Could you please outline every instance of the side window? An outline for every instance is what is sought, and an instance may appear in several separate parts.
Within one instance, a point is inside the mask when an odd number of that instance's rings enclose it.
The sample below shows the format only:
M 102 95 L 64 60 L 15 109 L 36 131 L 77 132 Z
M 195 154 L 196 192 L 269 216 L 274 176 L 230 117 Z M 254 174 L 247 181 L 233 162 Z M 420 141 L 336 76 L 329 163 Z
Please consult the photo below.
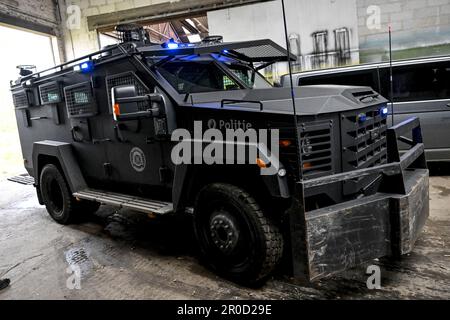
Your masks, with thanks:
M 82 83 L 70 86 L 64 88 L 64 91 L 68 116 L 70 118 L 85 118 L 95 116 L 97 113 L 97 105 L 92 91 L 92 87 L 90 82 Z
M 438 68 L 436 72 L 436 76 L 437 86 L 439 94 L 438 98 L 441 99 L 450 99 L 450 62 L 446 62 L 448 63 L 443 64 Z
M 445 63 L 438 64 L 415 65 L 398 67 L 395 67 L 393 72 L 394 102 L 403 102 L 427 100 L 446 99 L 450 99 L 450 63 Z M 384 78 L 388 87 L 389 85 L 389 70 L 386 70 Z
M 208 62 L 204 63 L 198 62 L 172 62 L 162 65 L 159 69 L 160 72 L 180 94 L 218 91 L 237 90 L 241 87 L 213 63 Z
M 335 85 L 358 86 L 367 86 L 372 88 L 377 91 L 379 91 L 378 81 L 376 81 L 375 70 L 370 70 L 368 71 L 346 72 L 337 74 L 323 75 L 317 76 L 301 78 L 299 80 L 299 85 Z
M 390 99 L 391 95 L 390 84 L 390 69 L 388 68 L 381 68 L 379 69 L 379 73 L 380 91 L 381 95 L 387 99 Z
M 58 82 L 50 82 L 39 86 L 39 90 L 40 94 L 41 102 L 43 105 L 50 104 L 59 103 L 63 101 L 63 96 L 61 90 L 61 84 Z

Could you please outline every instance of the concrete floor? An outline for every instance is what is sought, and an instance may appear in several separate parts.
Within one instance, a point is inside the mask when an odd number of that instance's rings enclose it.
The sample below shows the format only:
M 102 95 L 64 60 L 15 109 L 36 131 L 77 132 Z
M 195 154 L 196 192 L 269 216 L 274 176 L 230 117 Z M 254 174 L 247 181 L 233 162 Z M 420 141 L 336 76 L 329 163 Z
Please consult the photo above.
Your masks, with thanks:
M 187 223 L 174 223 L 173 219 L 149 220 L 141 215 L 127 211 L 116 212 L 114 208 L 104 207 L 89 221 L 80 225 L 65 227 L 53 222 L 43 207 L 39 206 L 33 188 L 4 181 L 0 181 L 0 278 L 11 278 L 11 286 L 0 292 L 0 300 L 5 299 L 416 299 L 450 299 L 450 177 L 433 177 L 431 191 L 431 216 L 424 232 L 418 241 L 414 252 L 399 262 L 376 262 L 382 269 L 382 290 L 367 290 L 366 283 L 365 266 L 349 271 L 338 277 L 306 286 L 281 276 L 276 276 L 264 287 L 258 290 L 243 288 L 219 278 L 200 265 L 195 256 L 195 246 Z M 68 290 L 67 285 L 68 275 L 67 268 L 74 264 L 80 265 L 82 271 L 81 290 Z

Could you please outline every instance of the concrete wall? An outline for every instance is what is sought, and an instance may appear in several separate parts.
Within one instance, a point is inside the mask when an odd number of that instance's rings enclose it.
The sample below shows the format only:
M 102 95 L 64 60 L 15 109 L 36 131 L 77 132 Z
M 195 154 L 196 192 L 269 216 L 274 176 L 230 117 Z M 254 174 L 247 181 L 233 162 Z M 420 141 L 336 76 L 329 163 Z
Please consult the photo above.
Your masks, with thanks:
M 14 19 L 22 20 L 24 22 L 28 22 L 52 29 L 55 33 L 58 28 L 57 10 L 53 0 L 0 0 L 0 12 L 10 16 Z
M 313 50 L 312 32 L 327 30 L 329 42 L 328 51 L 334 51 L 334 29 L 345 27 L 349 30 L 351 55 L 350 63 L 377 61 L 386 59 L 388 46 L 387 27 L 390 22 L 394 30 L 394 49 L 401 58 L 400 53 L 415 56 L 438 54 L 442 48 L 442 44 L 450 43 L 450 0 L 286 0 L 288 25 L 292 45 L 298 40 L 299 48 L 295 50 L 303 59 L 302 63 L 308 70 Z M 208 12 L 208 16 L 211 34 L 222 34 L 227 41 L 262 38 L 270 38 L 285 46 L 282 16 L 280 0 Z M 88 30 L 87 17 L 116 12 L 120 16 L 120 11 L 169 2 L 168 0 L 58 0 L 65 39 L 65 47 L 68 60 L 100 49 L 97 32 Z M 28 6 L 34 15 L 43 15 L 42 19 L 51 21 L 51 0 L 20 0 L 22 7 Z M 80 7 L 81 17 L 79 26 L 68 28 L 66 23 L 72 16 L 66 10 L 71 4 Z M 380 28 L 369 28 L 367 24 L 372 16 L 368 8 L 375 6 L 380 7 Z M 16 4 L 18 0 L 0 0 L 0 4 L 5 3 Z M 428 48 L 438 44 L 438 48 Z
M 63 21 L 62 25 L 64 32 L 66 35 L 66 51 L 68 60 L 88 54 L 93 52 L 99 50 L 98 35 L 96 31 L 89 31 L 87 21 L 87 17 L 90 16 L 114 12 L 161 3 L 170 2 L 166 0 L 59 0 L 63 14 Z M 72 5 L 78 6 L 81 10 L 80 26 L 72 26 L 69 28 L 67 22 L 71 20 L 71 15 L 75 14 L 75 11 L 69 10 Z
M 239 5 L 245 2 L 260 1 L 271 1 L 269 0 L 164 0 L 57 0 L 64 7 L 63 12 L 64 19 L 63 26 L 67 35 L 66 50 L 69 58 L 78 57 L 89 53 L 99 49 L 98 33 L 93 29 L 97 24 L 92 21 L 98 22 L 96 18 L 101 20 L 107 16 L 110 24 L 105 24 L 109 26 L 115 25 L 117 21 L 132 21 L 141 18 L 154 18 L 155 15 L 162 19 L 168 15 L 175 16 L 174 12 L 181 14 L 188 14 L 194 12 L 203 14 L 206 8 L 220 8 Z M 68 27 L 67 22 L 72 20 L 74 6 L 80 7 L 81 17 L 80 25 L 76 27 Z M 89 29 L 88 16 L 93 24 Z M 170 10 L 175 11 L 169 13 L 164 10 Z M 156 5 L 161 5 L 163 6 L 153 7 Z
M 42 33 L 54 35 L 58 40 L 56 44 L 59 48 L 53 48 L 58 50 L 56 57 L 64 60 L 65 56 L 64 44 L 64 40 L 60 24 L 59 10 L 57 2 L 52 0 L 0 0 L 0 22 L 6 25 L 10 25 Z
M 347 28 L 349 32 L 350 48 L 353 52 L 349 63 L 359 63 L 358 51 L 359 45 L 356 0 L 285 0 L 287 16 L 288 28 L 293 53 L 299 56 L 299 63 L 298 68 L 309 69 L 314 67 L 311 62 L 314 57 L 313 46 L 314 41 L 311 34 L 321 31 L 328 31 L 328 62 L 321 67 L 336 65 L 335 56 L 335 43 L 334 30 L 341 28 Z M 209 12 L 208 19 L 211 34 L 223 35 L 225 41 L 233 41 L 270 38 L 285 48 L 286 44 L 282 15 L 281 0 L 272 2 L 262 3 L 235 8 Z M 286 65 L 280 64 L 277 70 L 273 70 L 275 79 L 281 74 L 287 73 Z M 295 42 L 299 43 L 299 48 L 295 48 Z
M 396 52 L 396 58 L 407 58 L 415 56 L 431 55 L 435 54 L 450 53 L 450 49 L 445 45 L 450 43 L 450 0 L 358 0 L 358 19 L 361 55 L 363 62 L 377 61 L 389 58 L 387 54 L 388 46 L 388 27 L 391 23 L 393 31 L 393 48 Z M 379 28 L 373 26 L 373 15 L 378 6 L 380 13 L 380 23 Z

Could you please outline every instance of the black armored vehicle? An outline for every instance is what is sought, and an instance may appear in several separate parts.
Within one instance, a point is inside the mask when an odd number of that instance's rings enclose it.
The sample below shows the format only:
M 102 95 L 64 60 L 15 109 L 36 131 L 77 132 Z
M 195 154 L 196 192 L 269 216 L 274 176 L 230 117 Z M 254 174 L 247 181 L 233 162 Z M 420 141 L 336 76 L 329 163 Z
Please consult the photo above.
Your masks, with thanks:
M 330 86 L 313 86 L 297 88 L 273 88 L 258 71 L 272 63 L 296 59 L 271 40 L 223 43 L 219 37 L 208 38 L 200 44 L 178 44 L 172 41 L 162 45 L 150 43 L 140 30 L 125 29 L 127 41 L 45 71 L 23 76 L 11 84 L 25 165 L 34 182 L 40 203 L 45 205 L 52 218 L 62 224 L 73 223 L 80 214 L 95 212 L 101 204 L 134 210 L 155 217 L 162 215 L 191 215 L 201 254 L 207 264 L 221 275 L 244 284 L 259 283 L 268 277 L 280 262 L 294 276 L 312 281 L 335 274 L 376 258 L 403 255 L 410 252 L 429 214 L 429 180 L 419 120 L 413 118 L 389 129 L 387 122 L 387 100 L 368 87 Z M 212 143 L 239 144 L 235 141 L 213 141 L 194 133 L 199 124 L 205 129 L 213 129 L 216 134 L 230 130 L 267 129 L 279 131 L 279 142 L 252 143 L 259 153 L 240 165 L 223 160 L 199 161 L 195 146 L 191 162 L 177 162 L 172 151 L 181 142 L 200 145 L 200 153 Z M 410 150 L 401 155 L 397 149 L 400 142 L 409 144 Z M 173 138 L 192 134 L 192 139 Z M 252 144 L 246 140 L 241 145 Z

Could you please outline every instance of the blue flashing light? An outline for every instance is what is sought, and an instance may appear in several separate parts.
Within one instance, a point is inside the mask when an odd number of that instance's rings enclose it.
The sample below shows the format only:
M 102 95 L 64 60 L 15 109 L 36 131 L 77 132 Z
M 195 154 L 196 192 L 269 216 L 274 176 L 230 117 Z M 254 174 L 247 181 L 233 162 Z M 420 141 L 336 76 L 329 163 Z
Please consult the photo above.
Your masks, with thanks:
M 362 113 L 358 115 L 357 118 L 357 119 L 359 123 L 363 123 L 367 121 L 367 115 L 364 113 Z
M 387 117 L 389 112 L 388 108 L 386 107 L 384 107 L 380 109 L 380 113 L 382 117 Z
M 94 70 L 94 65 L 93 61 L 88 61 L 83 63 L 79 65 L 80 71 L 80 72 L 84 73 L 88 73 Z
M 169 42 L 166 43 L 166 47 L 169 49 L 177 49 L 179 48 L 179 44 L 174 41 L 174 39 L 170 39 Z
M 223 54 L 229 54 L 229 51 L 225 49 L 225 50 L 222 51 Z

